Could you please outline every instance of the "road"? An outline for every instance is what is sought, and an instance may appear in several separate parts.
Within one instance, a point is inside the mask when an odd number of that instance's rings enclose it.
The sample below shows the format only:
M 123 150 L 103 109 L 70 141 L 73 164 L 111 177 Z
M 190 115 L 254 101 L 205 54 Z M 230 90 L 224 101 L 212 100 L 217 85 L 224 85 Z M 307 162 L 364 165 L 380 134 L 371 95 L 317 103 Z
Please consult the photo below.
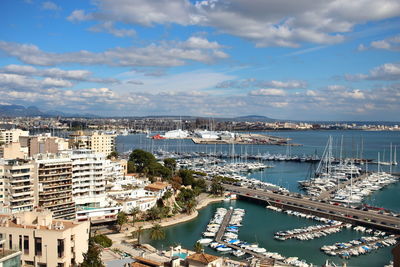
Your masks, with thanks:
M 380 214 L 376 212 L 359 210 L 338 205 L 338 206 L 305 198 L 297 197 L 293 195 L 283 195 L 268 191 L 257 190 L 230 185 L 225 184 L 224 187 L 228 190 L 245 197 L 253 198 L 261 200 L 273 202 L 274 206 L 279 206 L 279 204 L 292 206 L 302 210 L 317 213 L 324 217 L 335 217 L 339 220 L 341 219 L 347 222 L 349 221 L 367 224 L 374 228 L 377 226 L 400 233 L 400 218 L 386 214 Z

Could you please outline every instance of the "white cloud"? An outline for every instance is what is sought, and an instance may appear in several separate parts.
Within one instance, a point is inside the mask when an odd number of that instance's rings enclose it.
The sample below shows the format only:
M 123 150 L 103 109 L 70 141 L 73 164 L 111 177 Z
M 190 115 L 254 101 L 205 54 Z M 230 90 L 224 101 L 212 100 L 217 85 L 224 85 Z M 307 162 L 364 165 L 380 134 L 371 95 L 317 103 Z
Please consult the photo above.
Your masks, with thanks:
M 29 91 L 38 90 L 46 88 L 57 87 L 69 87 L 73 86 L 73 83 L 69 81 L 61 79 L 47 78 L 40 80 L 32 78 L 27 76 L 15 74 L 10 74 L 0 73 L 0 87 L 7 88 L 14 90 L 25 91 Z
M 276 80 L 266 81 L 260 80 L 253 78 L 248 78 L 248 79 L 225 81 L 222 83 L 217 85 L 218 88 L 255 88 L 270 87 L 284 89 L 303 89 L 307 87 L 307 82 L 302 80 L 294 80 L 280 81 Z
M 135 35 L 137 33 L 132 29 L 119 29 L 115 28 L 114 23 L 110 21 L 109 21 L 94 26 L 88 29 L 93 32 L 104 32 L 109 33 L 117 37 L 131 37 Z
M 171 74 L 166 76 L 150 77 L 138 72 L 127 72 L 119 75 L 118 78 L 129 82 L 113 86 L 113 88 L 118 92 L 129 92 L 133 90 L 137 90 L 154 93 L 165 92 L 175 93 L 180 92 L 197 92 L 213 88 L 223 81 L 232 79 L 234 76 L 224 74 L 224 73 L 215 72 L 207 70 L 196 70 L 198 71 L 193 71 L 175 74 Z M 140 87 L 132 86 L 129 81 L 133 80 L 139 80 L 142 84 Z
M 85 65 L 96 65 L 103 64 L 111 66 L 142 67 L 150 66 L 157 67 L 164 67 L 181 66 L 187 64 L 191 61 L 195 61 L 205 63 L 212 63 L 217 60 L 227 58 L 226 54 L 219 50 L 213 49 L 205 49 L 200 47 L 194 48 L 188 48 L 186 41 L 182 42 L 163 42 L 159 44 L 151 44 L 145 47 L 137 47 L 133 46 L 127 47 L 117 47 L 101 52 L 96 53 L 83 50 L 77 52 L 59 53 L 51 53 L 40 50 L 37 46 L 29 44 L 22 44 L 0 41 L 0 49 L 9 55 L 17 58 L 25 63 L 30 64 L 44 66 L 48 66 L 71 63 L 77 63 Z
M 11 64 L 4 67 L 0 69 L 0 73 L 17 74 L 19 75 L 32 76 L 48 77 L 52 78 L 69 80 L 78 81 L 95 82 L 100 83 L 118 83 L 118 80 L 110 78 L 101 78 L 93 77 L 91 72 L 86 70 L 64 70 L 57 68 L 40 69 L 32 66 L 24 65 L 19 65 Z
M 387 81 L 400 80 L 400 64 L 398 63 L 388 63 L 381 65 L 370 70 L 368 74 L 359 74 L 351 75 L 349 74 L 345 75 L 345 79 L 350 81 L 369 80 L 382 80 Z
M 72 22 L 78 22 L 85 21 L 93 19 L 92 15 L 90 14 L 86 14 L 84 10 L 74 10 L 71 14 L 71 15 L 67 17 L 68 20 Z
M 285 96 L 286 94 L 286 92 L 284 90 L 280 89 L 271 88 L 269 89 L 263 89 L 253 90 L 249 92 L 249 95 L 254 96 Z
M 222 46 L 216 42 L 211 42 L 204 38 L 200 37 L 192 36 L 185 42 L 185 44 L 188 48 L 207 49 L 218 49 L 222 48 Z
M 56 4 L 55 3 L 50 1 L 47 1 L 42 3 L 42 8 L 46 10 L 61 10 L 61 7 L 60 7 Z
M 393 51 L 400 51 L 400 35 L 396 35 L 396 36 L 389 37 L 382 40 L 373 41 L 367 46 L 360 44 L 358 48 L 359 51 L 364 51 L 368 49 L 377 49 Z
M 98 10 L 90 14 L 96 20 L 116 21 L 147 26 L 152 26 L 156 24 L 163 24 L 196 25 L 214 27 L 217 31 L 241 37 L 254 42 L 258 46 L 276 46 L 297 47 L 302 43 L 332 44 L 342 42 L 345 38 L 344 33 L 351 32 L 355 25 L 368 22 L 392 18 L 400 15 L 400 3 L 396 0 L 354 0 L 350 1 L 336 0 L 317 2 L 313 0 L 257 0 L 249 2 L 240 0 L 225 1 L 219 0 L 207 0 L 197 1 L 193 4 L 188 0 L 155 0 L 151 1 L 143 0 L 100 0 L 96 2 Z M 69 20 L 80 20 L 87 19 L 88 15 L 76 10 L 70 15 Z

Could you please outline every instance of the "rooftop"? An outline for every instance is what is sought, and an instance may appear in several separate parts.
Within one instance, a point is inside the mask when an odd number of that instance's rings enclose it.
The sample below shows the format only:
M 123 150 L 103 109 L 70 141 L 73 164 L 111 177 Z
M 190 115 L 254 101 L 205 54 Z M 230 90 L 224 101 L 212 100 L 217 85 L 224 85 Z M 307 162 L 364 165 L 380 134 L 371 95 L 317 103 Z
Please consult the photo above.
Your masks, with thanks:
M 145 187 L 146 190 L 155 191 L 159 191 L 164 189 L 168 187 L 169 185 L 168 183 L 162 182 L 156 182 L 151 184 L 150 184 Z
M 187 260 L 191 260 L 199 262 L 206 264 L 210 263 L 220 258 L 217 256 L 212 255 L 204 253 L 196 253 L 186 257 Z

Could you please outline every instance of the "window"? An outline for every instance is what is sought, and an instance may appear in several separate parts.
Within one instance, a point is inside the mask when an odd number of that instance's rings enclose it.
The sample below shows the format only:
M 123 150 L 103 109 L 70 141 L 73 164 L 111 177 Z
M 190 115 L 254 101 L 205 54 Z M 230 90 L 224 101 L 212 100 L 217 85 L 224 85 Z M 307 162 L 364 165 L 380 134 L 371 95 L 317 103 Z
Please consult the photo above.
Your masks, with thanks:
M 35 255 L 37 256 L 41 256 L 42 254 L 42 238 L 40 237 L 35 237 Z
M 19 250 L 22 251 L 22 235 L 19 235 Z
M 24 254 L 29 254 L 29 236 L 24 236 Z
M 9 249 L 12 250 L 12 236 L 13 235 L 9 234 Z
M 64 239 L 57 239 L 57 249 L 58 257 L 60 258 L 64 257 Z
M 59 263 L 58 262 L 57 267 L 64 267 L 64 263 Z

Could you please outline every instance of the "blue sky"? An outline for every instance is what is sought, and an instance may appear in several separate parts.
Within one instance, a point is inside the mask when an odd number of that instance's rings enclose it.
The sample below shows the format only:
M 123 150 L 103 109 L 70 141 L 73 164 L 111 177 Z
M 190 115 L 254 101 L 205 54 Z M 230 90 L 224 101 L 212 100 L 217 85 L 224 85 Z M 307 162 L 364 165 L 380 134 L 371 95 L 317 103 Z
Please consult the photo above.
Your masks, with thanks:
M 199 1 L 177 0 L 112 0 L 78 1 L 3 0 L 0 4 L 1 19 L 0 42 L 0 104 L 20 104 L 26 106 L 36 105 L 41 109 L 115 116 L 166 115 L 183 115 L 229 117 L 253 114 L 282 119 L 315 120 L 398 120 L 400 109 L 400 2 L 396 0 L 334 0 L 317 2 L 313 0 L 209 0 Z

